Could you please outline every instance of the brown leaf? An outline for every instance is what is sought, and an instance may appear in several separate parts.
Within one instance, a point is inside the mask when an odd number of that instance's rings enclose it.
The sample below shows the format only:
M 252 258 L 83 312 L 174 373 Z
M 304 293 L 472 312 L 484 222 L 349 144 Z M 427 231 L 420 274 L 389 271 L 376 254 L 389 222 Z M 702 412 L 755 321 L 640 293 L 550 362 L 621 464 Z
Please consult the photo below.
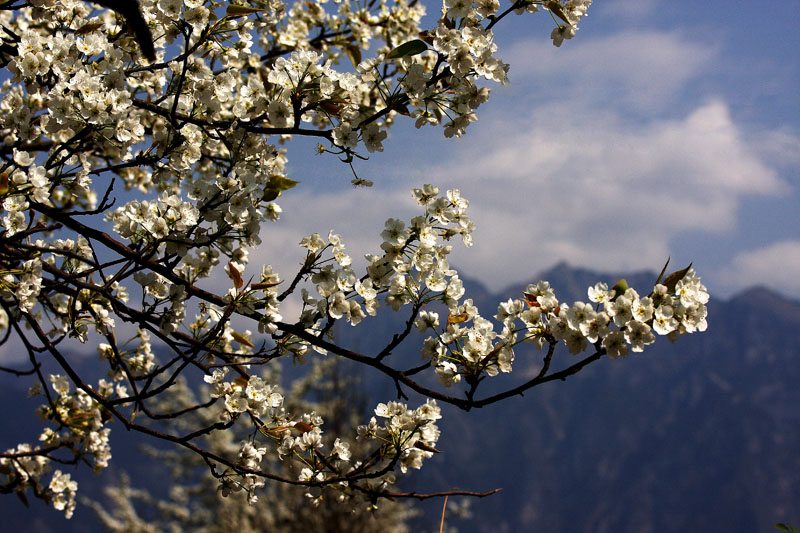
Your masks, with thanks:
M 16 490 L 15 493 L 17 496 L 25 506 L 27 509 L 29 506 L 29 502 L 26 495 L 24 491 L 18 490 Z
M 529 307 L 540 307 L 540 305 L 537 300 L 535 295 L 525 292 L 523 292 L 526 302 L 527 303 Z
M 337 115 L 341 112 L 342 108 L 340 104 L 335 101 L 331 100 L 324 100 L 319 103 L 320 107 L 327 113 L 333 115 Z
M 668 293 L 674 293 L 677 283 L 685 277 L 689 270 L 693 266 L 691 262 L 687 267 L 678 271 L 674 272 L 666 277 L 662 284 L 666 286 L 668 290 Z
M 261 432 L 268 436 L 277 437 L 282 433 L 292 428 L 289 426 L 277 426 L 272 428 L 268 428 L 265 426 L 260 426 L 259 429 Z
M 311 431 L 313 430 L 313 426 L 301 421 L 299 421 L 295 423 L 294 428 L 298 430 L 298 431 L 302 433 L 306 433 Z
M 414 448 L 415 447 L 422 450 L 434 453 L 442 453 L 441 451 L 433 447 L 423 443 L 419 441 L 418 441 L 414 444 Z
M 230 278 L 234 283 L 235 288 L 238 289 L 243 286 L 243 280 L 241 274 L 231 261 L 228 264 L 228 274 Z
M 88 23 L 83 25 L 75 31 L 75 35 L 84 35 L 90 33 L 103 27 L 103 23 Z
M 504 343 L 499 343 L 496 347 L 489 352 L 484 358 L 484 360 L 491 360 L 497 358 L 498 355 L 505 345 Z
M 271 288 L 277 286 L 282 283 L 282 281 L 278 281 L 276 282 L 268 282 L 256 283 L 251 285 L 251 288 L 255 290 L 261 290 Z
M 448 324 L 452 324 L 465 322 L 468 318 L 468 314 L 466 313 L 462 313 L 458 314 L 451 314 L 449 315 L 447 320 Z
M 668 258 L 657 279 L 655 283 L 655 284 L 659 284 L 661 281 L 671 260 L 671 257 L 668 257 Z

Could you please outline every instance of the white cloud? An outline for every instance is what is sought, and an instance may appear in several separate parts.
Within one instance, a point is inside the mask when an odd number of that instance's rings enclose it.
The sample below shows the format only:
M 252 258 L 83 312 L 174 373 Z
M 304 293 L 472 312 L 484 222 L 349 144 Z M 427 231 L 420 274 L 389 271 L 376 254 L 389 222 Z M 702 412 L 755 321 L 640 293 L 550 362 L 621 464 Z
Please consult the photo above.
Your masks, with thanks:
M 489 114 L 482 127 L 450 147 L 450 157 L 424 173 L 428 180 L 444 188 L 459 188 L 471 202 L 470 213 L 478 225 L 472 250 L 454 245 L 453 264 L 495 289 L 527 279 L 562 259 L 573 264 L 601 269 L 658 268 L 670 254 L 678 263 L 698 259 L 681 253 L 678 237 L 685 232 L 725 233 L 735 230 L 739 205 L 744 196 L 779 193 L 786 185 L 744 140 L 725 103 L 715 99 L 680 118 L 658 119 L 635 123 L 618 114 L 573 110 L 569 102 L 544 105 L 507 121 L 503 113 Z M 415 182 L 394 189 L 380 181 L 376 189 L 319 193 L 297 190 L 280 202 L 285 212 L 274 232 L 268 224 L 263 231 L 264 253 L 252 258 L 254 266 L 271 262 L 286 278 L 296 271 L 304 255 L 296 244 L 303 235 L 333 228 L 342 235 L 354 259 L 377 250 L 384 220 L 389 217 L 407 219 L 418 214 L 408 190 Z M 541 116 L 559 116 L 558 128 L 541 123 Z
M 617 19 L 621 19 L 625 21 L 636 21 L 651 17 L 655 14 L 659 4 L 659 0 L 604 0 L 601 2 L 596 2 L 590 10 L 591 17 L 597 14 L 603 15 L 606 12 Z
M 681 263 L 694 260 L 681 250 L 681 236 L 698 232 L 723 235 L 736 231 L 742 200 L 751 195 L 779 195 L 789 188 L 778 172 L 780 159 L 791 166 L 796 137 L 778 130 L 760 132 L 763 138 L 783 139 L 783 143 L 769 143 L 770 155 L 763 145 L 753 145 L 753 133 L 734 121 L 725 98 L 697 90 L 714 70 L 722 51 L 677 32 L 639 32 L 622 32 L 599 39 L 575 40 L 558 49 L 539 41 L 522 41 L 500 55 L 512 65 L 512 87 L 496 91 L 487 109 L 480 109 L 480 120 L 462 141 L 449 147 L 446 159 L 425 174 L 444 188 L 458 187 L 472 201 L 471 215 L 478 225 L 475 248 L 465 252 L 456 247 L 453 263 L 495 289 L 529 278 L 560 260 L 597 269 L 658 268 L 668 256 Z
M 364 253 L 380 254 L 381 234 L 387 218 L 396 218 L 407 221 L 414 216 L 422 214 L 410 194 L 410 186 L 398 189 L 386 188 L 391 184 L 379 184 L 370 189 L 361 188 L 355 190 L 349 187 L 335 192 L 317 192 L 299 187 L 277 200 L 284 212 L 277 223 L 266 224 L 262 229 L 261 236 L 263 243 L 250 254 L 250 265 L 247 270 L 248 275 L 259 272 L 262 265 L 271 264 L 285 281 L 281 288 L 285 288 L 299 270 L 306 253 L 298 244 L 303 237 L 317 232 L 327 239 L 329 229 L 342 236 L 347 252 L 352 258 L 357 274 L 366 264 Z M 281 307 L 281 311 L 286 319 L 299 315 L 299 302 L 287 300 Z
M 698 42 L 678 32 L 640 31 L 626 31 L 601 38 L 581 39 L 577 37 L 560 48 L 555 48 L 548 42 L 538 39 L 528 39 L 517 43 L 500 56 L 512 66 L 509 74 L 513 84 L 524 88 L 544 86 L 544 90 L 533 90 L 538 98 L 550 98 L 569 99 L 581 106 L 616 103 L 631 111 L 668 111 L 675 106 L 677 95 L 688 87 L 690 82 L 714 70 L 720 52 L 718 47 Z
M 677 33 L 627 32 L 600 39 L 571 41 L 559 50 L 549 43 L 525 41 L 500 55 L 512 64 L 512 88 L 496 91 L 488 106 L 479 110 L 480 121 L 458 142 L 427 143 L 416 162 L 440 161 L 423 170 L 404 160 L 379 180 L 374 191 L 348 190 L 315 195 L 296 190 L 280 203 L 286 212 L 275 233 L 265 229 L 263 250 L 285 250 L 280 256 L 258 257 L 291 274 L 302 258 L 296 243 L 302 235 L 332 227 L 343 236 L 353 257 L 376 249 L 384 219 L 417 215 L 407 189 L 427 181 L 445 188 L 459 188 L 471 202 L 470 214 L 478 225 L 473 249 L 454 246 L 453 264 L 495 289 L 527 278 L 561 260 L 598 269 L 658 268 L 670 254 L 678 263 L 699 259 L 682 255 L 679 237 L 687 232 L 734 232 L 739 208 L 745 195 L 778 195 L 786 186 L 762 150 L 754 147 L 722 98 L 685 99 L 686 89 L 712 67 L 719 51 Z M 416 171 L 413 181 L 399 177 Z
M 768 245 L 759 249 L 744 251 L 736 255 L 729 266 L 724 269 L 718 277 L 721 283 L 725 284 L 734 289 L 756 285 L 766 286 L 796 296 L 800 296 L 800 240 L 786 240 Z
M 479 135 L 464 140 L 450 160 L 431 173 L 443 187 L 459 186 L 467 197 L 473 199 L 472 212 L 479 229 L 476 235 L 476 258 L 462 260 L 495 289 L 508 281 L 520 280 L 560 260 L 596 268 L 656 268 L 669 255 L 681 257 L 680 246 L 673 241 L 686 231 L 720 232 L 733 231 L 737 222 L 737 211 L 744 195 L 778 194 L 785 186 L 776 173 L 744 141 L 725 104 L 717 100 L 703 105 L 681 119 L 656 119 L 637 124 L 611 113 L 573 112 L 567 103 L 539 107 L 524 120 L 519 118 L 505 122 L 495 115 L 493 124 L 485 124 Z M 541 124 L 541 116 L 559 116 L 558 127 Z M 488 278 L 499 270 L 504 271 L 504 281 Z
M 9 338 L 0 348 L 0 365 L 6 366 L 21 370 L 27 370 L 30 365 L 30 359 L 24 344 L 16 335 L 12 334 Z M 1 333 L 5 335 L 5 330 Z
M 786 169 L 789 179 L 794 181 L 794 185 L 800 185 L 800 179 L 794 169 L 800 168 L 800 137 L 789 128 L 784 125 L 780 125 L 771 130 L 752 132 L 747 141 L 760 153 L 762 158 L 771 162 L 777 167 Z
M 305 250 L 297 246 L 302 237 L 316 232 L 327 238 L 327 234 L 330 229 L 342 236 L 348 251 L 356 260 L 368 252 L 378 253 L 385 220 L 391 217 L 405 220 L 420 213 L 417 205 L 411 196 L 410 185 L 401 189 L 382 187 L 353 189 L 349 187 L 342 190 L 330 192 L 316 192 L 298 188 L 277 201 L 283 210 L 280 221 L 263 226 L 261 237 L 266 242 L 251 255 L 251 262 L 259 265 L 268 263 L 287 271 L 296 270 L 303 261 Z

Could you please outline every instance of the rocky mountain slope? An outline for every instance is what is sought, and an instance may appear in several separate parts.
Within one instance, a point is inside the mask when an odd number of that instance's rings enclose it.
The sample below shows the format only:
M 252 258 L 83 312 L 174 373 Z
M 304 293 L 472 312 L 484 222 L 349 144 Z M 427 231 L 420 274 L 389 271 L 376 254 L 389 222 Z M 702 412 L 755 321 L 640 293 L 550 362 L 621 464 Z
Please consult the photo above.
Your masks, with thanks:
M 709 307 L 709 330 L 670 344 L 663 338 L 643 353 L 615 361 L 604 358 L 564 382 L 549 383 L 500 404 L 466 413 L 445 406 L 439 454 L 420 472 L 414 472 L 405 483 L 405 490 L 429 491 L 456 487 L 479 491 L 502 487 L 502 493 L 471 503 L 472 519 L 447 521 L 462 532 L 573 531 L 611 532 L 774 531 L 776 521 L 800 524 L 800 304 L 763 288 L 752 288 L 725 302 L 712 297 Z M 12 496 L 0 498 L 5 525 L 27 531 L 96 531 L 91 510 L 79 507 L 70 523 L 32 498 L 29 510 Z M 112 432 L 113 467 L 99 478 L 89 473 L 81 476 L 81 493 L 97 497 L 99 486 L 114 480 L 117 469 L 139 473 L 142 481 L 159 468 L 134 451 L 136 442 L 117 425 Z M 613 284 L 621 275 L 598 274 L 562 264 L 529 280 L 549 279 L 561 301 L 585 300 L 586 288 L 600 279 Z M 36 437 L 33 403 L 22 402 L 11 384 L 0 389 L 6 409 L 0 422 L 3 450 L 19 435 L 8 428 L 31 426 L 31 439 Z M 350 330 L 348 325 L 340 330 L 340 341 L 368 353 L 398 330 L 391 320 L 369 318 L 371 324 Z M 525 282 L 493 295 L 475 281 L 464 282 L 485 316 L 493 314 L 498 301 L 519 296 Z M 541 353 L 519 351 L 513 375 L 497 377 L 506 385 L 520 382 L 537 367 Z M 414 525 L 414 531 L 438 531 L 441 500 L 421 505 L 425 512 Z M 382 402 L 393 397 L 394 383 L 364 372 L 369 394 Z M 655 280 L 653 272 L 625 276 L 632 286 L 644 288 Z M 419 362 L 419 351 L 410 345 L 391 357 Z M 564 350 L 558 355 L 562 364 L 569 364 L 571 356 Z

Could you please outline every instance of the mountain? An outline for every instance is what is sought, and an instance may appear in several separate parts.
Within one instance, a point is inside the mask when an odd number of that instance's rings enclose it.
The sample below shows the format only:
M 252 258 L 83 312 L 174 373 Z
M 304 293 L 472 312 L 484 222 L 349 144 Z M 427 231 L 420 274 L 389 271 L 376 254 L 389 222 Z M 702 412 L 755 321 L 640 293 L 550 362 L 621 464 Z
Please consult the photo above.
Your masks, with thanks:
M 603 358 L 563 382 L 548 383 L 500 403 L 467 413 L 444 405 L 439 453 L 420 471 L 403 478 L 403 489 L 425 492 L 458 488 L 479 491 L 503 488 L 499 494 L 470 501 L 472 517 L 463 521 L 448 513 L 445 522 L 464 532 L 570 531 L 655 533 L 684 531 L 769 532 L 781 521 L 800 525 L 800 456 L 797 452 L 800 433 L 800 303 L 763 288 L 752 288 L 726 301 L 710 300 L 708 332 L 685 336 L 674 345 L 661 338 L 645 352 L 614 361 Z M 80 478 L 80 493 L 97 498 L 101 484 L 112 482 L 121 469 L 135 474 L 134 485 L 153 484 L 158 466 L 135 451 L 136 441 L 116 423 L 112 431 L 112 467 L 99 477 L 84 472 Z M 92 511 L 80 506 L 69 523 L 31 497 L 31 509 L 27 511 L 15 497 L 0 498 L 6 528 L 28 531 L 97 531 Z M 586 288 L 599 280 L 612 284 L 624 276 L 632 286 L 644 289 L 657 278 L 653 272 L 602 274 L 561 264 L 527 281 L 549 280 L 561 302 L 586 298 Z M 403 325 L 403 317 L 388 312 L 355 329 L 345 325 L 336 330 L 340 343 L 372 354 Z M 36 402 L 19 401 L 19 391 L 3 386 L 0 396 L 8 406 L 1 427 L 16 430 L 0 432 L 2 448 L 13 446 L 20 427 L 35 439 L 37 422 L 31 412 Z M 527 282 L 493 294 L 475 280 L 464 280 L 469 292 L 486 317 L 494 313 L 498 301 L 519 297 Z M 518 350 L 514 373 L 493 378 L 492 388 L 506 388 L 525 379 L 540 362 L 541 352 Z M 423 512 L 411 530 L 422 532 L 439 531 L 442 500 L 420 503 Z M 359 368 L 366 380 L 368 393 L 378 401 L 393 399 L 396 389 L 392 381 Z M 419 363 L 419 335 L 412 335 L 417 345 L 402 346 L 386 360 Z M 575 357 L 559 349 L 553 365 L 568 365 Z M 409 393 L 411 406 L 422 401 Z
M 604 358 L 564 382 L 548 383 L 509 401 L 467 414 L 448 407 L 441 422 L 443 436 L 437 447 L 443 451 L 419 476 L 415 488 L 452 487 L 473 490 L 504 489 L 500 494 L 472 502 L 473 516 L 469 521 L 453 522 L 462 531 L 566 531 L 649 532 L 716 531 L 737 532 L 774 531 L 776 521 L 800 523 L 800 457 L 797 453 L 800 430 L 800 303 L 763 288 L 752 288 L 726 302 L 712 299 L 709 306 L 709 329 L 705 333 L 686 336 L 673 345 L 663 339 L 640 354 L 614 361 Z M 606 276 L 561 265 L 541 276 L 549 280 L 562 301 L 585 297 L 586 287 L 601 279 L 613 284 L 620 276 Z M 442 504 L 433 503 L 419 529 L 434 530 Z M 626 276 L 631 285 L 644 288 L 657 277 L 653 273 Z M 514 370 L 524 375 L 527 354 L 519 351 Z M 518 294 L 523 286 L 504 291 L 499 297 Z M 563 351 L 560 356 L 567 364 L 572 356 Z

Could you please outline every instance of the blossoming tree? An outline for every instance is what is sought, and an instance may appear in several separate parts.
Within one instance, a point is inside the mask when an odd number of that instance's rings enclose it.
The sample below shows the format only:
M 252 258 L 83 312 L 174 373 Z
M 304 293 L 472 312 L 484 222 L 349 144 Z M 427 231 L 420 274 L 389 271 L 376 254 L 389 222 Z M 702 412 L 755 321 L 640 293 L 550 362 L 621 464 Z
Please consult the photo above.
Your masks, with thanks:
M 396 473 L 419 467 L 436 451 L 441 402 L 467 410 L 497 402 L 549 381 L 564 379 L 604 356 L 618 358 L 654 342 L 654 332 L 671 338 L 705 328 L 707 292 L 690 267 L 661 277 L 641 294 L 622 282 L 611 288 L 601 283 L 589 289 L 587 302 L 561 303 L 546 282 L 530 285 L 519 299 L 499 303 L 492 320 L 479 314 L 447 260 L 453 238 L 472 244 L 466 198 L 428 184 L 412 190 L 421 211 L 409 221 L 389 219 L 365 271 L 356 271 L 341 236 L 330 232 L 305 236 L 298 243 L 306 259 L 297 272 L 283 273 L 248 261 L 263 226 L 280 224 L 279 196 L 298 184 L 285 175 L 286 152 L 277 146 L 307 136 L 356 171 L 359 157 L 381 151 L 392 123 L 412 119 L 417 127 L 443 127 L 445 137 L 462 136 L 490 94 L 487 82 L 507 83 L 508 66 L 495 56 L 494 31 L 511 14 L 552 17 L 554 45 L 572 37 L 591 0 L 518 0 L 504 7 L 496 0 L 445 0 L 436 27 L 420 28 L 425 8 L 416 1 L 309 0 L 286 6 L 282 0 L 150 0 L 102 3 L 116 12 L 78 0 L 0 1 L 0 61 L 5 67 L 0 105 L 0 202 L 0 328 L 2 345 L 20 347 L 30 361 L 21 367 L 4 365 L 2 371 L 32 380 L 46 425 L 36 444 L 23 443 L 0 454 L 0 492 L 35 495 L 72 515 L 77 485 L 60 465 L 86 461 L 99 470 L 110 461 L 109 421 L 201 456 L 225 494 L 242 491 L 253 502 L 266 482 L 303 486 L 314 501 L 330 497 L 373 505 L 385 498 L 421 498 L 466 492 L 403 493 L 393 488 Z M 338 357 L 357 362 L 395 382 L 398 396 L 376 406 L 373 417 L 347 432 L 322 438 L 326 423 L 317 412 L 292 410 L 290 397 L 260 369 L 273 360 L 303 361 L 309 357 Z M 406 324 L 375 353 L 359 353 L 336 344 L 330 332 L 337 321 L 357 325 L 380 312 L 402 313 Z M 480 395 L 483 380 L 511 371 L 516 350 L 541 351 L 539 375 L 491 395 Z M 108 376 L 94 383 L 79 374 L 68 355 L 78 342 L 95 345 Z M 392 354 L 416 329 L 424 335 L 423 364 L 407 367 Z M 203 445 L 208 436 L 233 429 L 247 429 L 234 454 L 220 454 Z M 206 387 L 203 398 L 166 403 L 159 400 L 183 387 Z M 183 431 L 160 429 L 159 420 L 207 420 Z M 298 319 L 284 319 L 282 304 L 293 297 L 303 309 Z M 276 460 L 293 463 L 298 474 L 288 478 L 267 467 Z M 432 372 L 442 384 L 434 388 L 424 378 Z M 579 359 L 556 356 L 560 345 Z M 358 438 L 358 457 L 349 443 Z M 432 311 L 439 301 L 447 313 Z M 355 175 L 354 185 L 370 185 Z

